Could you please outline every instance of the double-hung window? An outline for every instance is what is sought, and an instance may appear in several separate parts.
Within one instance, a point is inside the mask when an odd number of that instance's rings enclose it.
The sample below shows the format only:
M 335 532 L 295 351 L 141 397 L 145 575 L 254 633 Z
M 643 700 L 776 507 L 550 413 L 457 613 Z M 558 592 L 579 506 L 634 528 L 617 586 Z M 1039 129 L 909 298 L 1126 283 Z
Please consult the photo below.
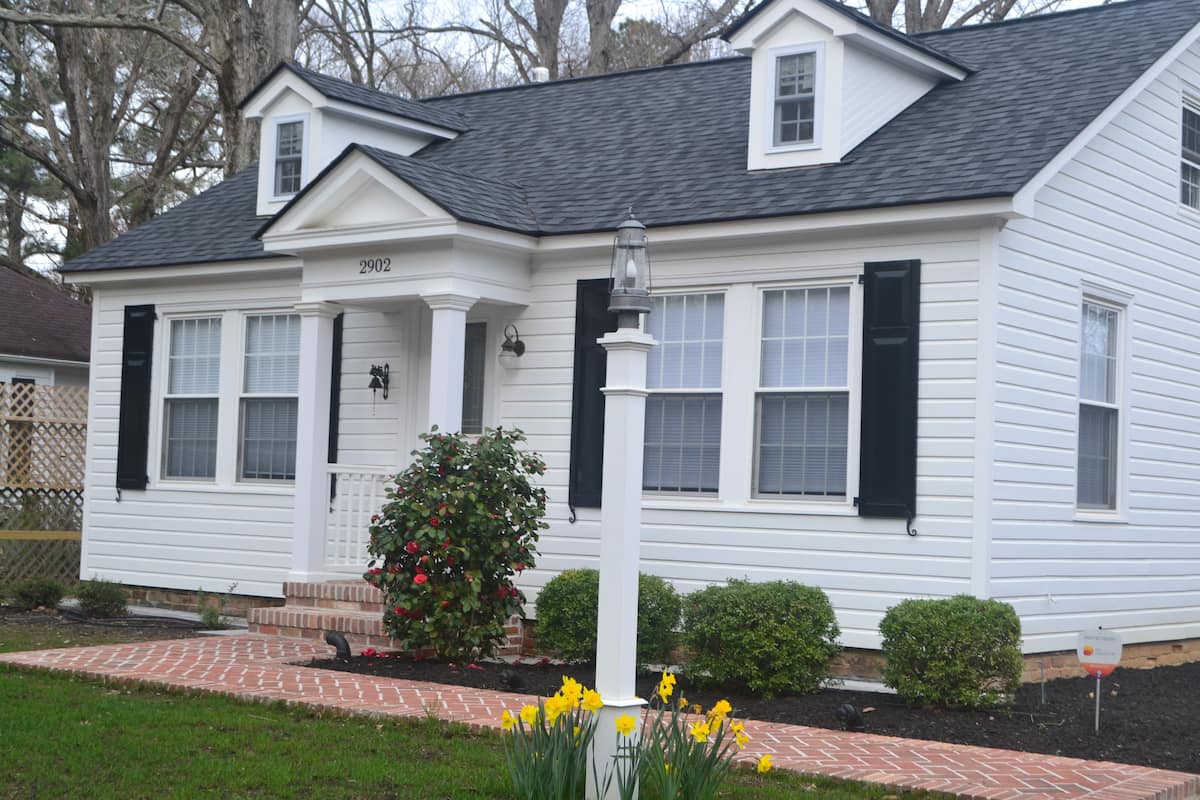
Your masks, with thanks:
M 1121 310 L 1115 307 L 1085 300 L 1082 307 L 1079 406 L 1077 506 L 1086 510 L 1116 510 L 1120 416 L 1119 355 L 1118 339 L 1121 322 Z
M 722 400 L 722 368 L 724 325 L 724 296 L 718 293 L 661 296 L 653 299 L 653 308 L 647 319 L 647 332 L 660 343 L 649 352 L 647 364 L 647 385 L 650 392 L 646 405 L 643 488 L 648 491 L 669 492 L 717 493 L 719 477 Z
M 759 496 L 800 496 L 816 498 L 837 498 L 846 496 L 849 431 L 849 399 L 850 287 L 831 287 L 770 290 L 763 293 L 759 388 L 756 395 L 756 450 L 755 493 Z
M 252 315 L 246 318 L 243 384 L 240 408 L 240 458 L 239 475 L 241 480 L 294 480 L 296 455 L 300 318 L 293 314 Z
M 291 121 L 278 124 L 276 128 L 275 179 L 275 196 L 281 197 L 295 194 L 300 191 L 302 179 L 303 141 L 303 121 Z
M 774 146 L 782 146 L 813 143 L 815 139 L 816 87 L 817 52 L 804 52 L 777 56 L 775 62 L 773 140 Z
M 220 381 L 221 320 L 216 318 L 171 319 L 169 335 L 166 394 L 164 400 L 164 436 L 163 477 L 175 479 L 211 479 L 215 478 Z
M 1200 210 L 1200 105 L 1185 100 L 1182 110 L 1181 149 L 1181 203 L 1193 209 Z

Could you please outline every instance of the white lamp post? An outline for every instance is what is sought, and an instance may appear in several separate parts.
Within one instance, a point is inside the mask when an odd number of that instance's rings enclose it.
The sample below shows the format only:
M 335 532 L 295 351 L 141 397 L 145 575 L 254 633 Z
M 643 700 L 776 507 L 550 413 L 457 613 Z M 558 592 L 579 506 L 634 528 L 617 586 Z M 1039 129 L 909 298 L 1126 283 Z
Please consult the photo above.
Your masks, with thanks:
M 636 644 L 647 353 L 657 342 L 639 329 L 639 317 L 652 309 L 649 297 L 649 267 L 644 226 L 630 212 L 629 218 L 619 225 L 613 251 L 610 311 L 618 314 L 618 330 L 598 339 L 607 352 L 603 481 L 601 503 L 600 575 L 596 667 L 596 688 L 603 700 L 588 767 L 602 775 L 615 767 L 618 750 L 616 719 L 626 713 L 638 718 L 645 701 L 636 696 Z M 612 800 L 618 797 L 615 777 L 604 797 L 598 797 L 594 773 L 586 786 L 589 800 Z M 636 744 L 637 731 L 625 743 Z

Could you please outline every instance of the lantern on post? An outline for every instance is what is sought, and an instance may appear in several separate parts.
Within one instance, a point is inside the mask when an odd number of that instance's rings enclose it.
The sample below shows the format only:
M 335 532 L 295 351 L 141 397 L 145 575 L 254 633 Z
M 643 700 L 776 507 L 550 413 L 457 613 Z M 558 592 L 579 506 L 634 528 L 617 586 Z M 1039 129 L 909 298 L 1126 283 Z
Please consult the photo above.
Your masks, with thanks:
M 614 243 L 611 270 L 611 290 L 609 311 L 618 315 L 618 328 L 638 327 L 638 316 L 652 310 L 649 297 L 650 281 L 650 271 L 645 226 L 634 217 L 631 208 L 628 216 L 618 227 Z
M 649 263 L 644 225 L 633 217 L 632 212 L 618 227 L 612 253 L 612 281 L 609 310 L 618 315 L 618 328 L 598 340 L 606 352 L 606 372 L 603 465 L 600 526 L 599 593 L 597 615 L 596 687 L 603 701 L 593 739 L 586 795 L 589 800 L 618 800 L 620 793 L 614 779 L 603 792 L 604 776 L 632 768 L 627 760 L 637 746 L 637 730 L 627 737 L 617 732 L 616 721 L 626 715 L 637 717 L 645 701 L 636 696 L 636 646 L 647 357 L 656 340 L 639 329 L 639 316 L 651 311 Z

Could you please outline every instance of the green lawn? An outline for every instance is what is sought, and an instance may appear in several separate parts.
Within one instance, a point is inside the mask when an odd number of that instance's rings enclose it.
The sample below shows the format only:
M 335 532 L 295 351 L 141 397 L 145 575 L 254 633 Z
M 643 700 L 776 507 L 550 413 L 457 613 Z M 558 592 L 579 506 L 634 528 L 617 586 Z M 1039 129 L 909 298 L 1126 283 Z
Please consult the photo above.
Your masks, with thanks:
M 5 800 L 60 799 L 272 798 L 470 800 L 511 797 L 500 737 L 432 720 L 380 720 L 319 713 L 285 706 L 242 702 L 220 697 L 103 684 L 62 675 L 0 667 L 0 798 Z M 733 800 L 855 800 L 930 797 L 776 771 L 765 777 L 738 770 L 721 796 Z M 20 641 L 52 647 L 68 643 L 45 631 L 22 637 L 0 624 L 0 641 L 7 650 L 20 649 Z

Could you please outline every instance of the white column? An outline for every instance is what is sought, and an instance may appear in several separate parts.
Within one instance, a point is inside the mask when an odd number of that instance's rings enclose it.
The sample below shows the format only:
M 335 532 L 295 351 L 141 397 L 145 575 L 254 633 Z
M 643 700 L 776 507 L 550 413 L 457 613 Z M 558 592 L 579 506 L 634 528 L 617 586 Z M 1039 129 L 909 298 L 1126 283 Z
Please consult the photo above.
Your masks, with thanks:
M 607 352 L 604 454 L 601 518 L 600 574 L 596 669 L 596 688 L 603 700 L 596 731 L 592 761 L 601 772 L 613 764 L 617 751 L 616 717 L 628 713 L 638 718 L 644 701 L 636 696 L 636 646 L 644 432 L 647 352 L 657 343 L 652 337 L 633 328 L 622 328 L 598 340 Z M 618 796 L 615 780 L 603 800 L 615 800 Z M 588 779 L 588 799 L 597 798 L 593 780 Z
M 322 302 L 298 303 L 294 308 L 301 318 L 298 394 L 296 466 L 292 561 L 288 581 L 306 581 L 323 579 L 328 508 L 327 470 L 333 333 L 333 319 L 341 309 L 338 305 Z
M 448 293 L 422 295 L 422 298 L 432 311 L 428 407 L 428 429 L 436 425 L 441 432 L 454 433 L 461 431 L 466 314 L 478 299 L 474 297 Z

